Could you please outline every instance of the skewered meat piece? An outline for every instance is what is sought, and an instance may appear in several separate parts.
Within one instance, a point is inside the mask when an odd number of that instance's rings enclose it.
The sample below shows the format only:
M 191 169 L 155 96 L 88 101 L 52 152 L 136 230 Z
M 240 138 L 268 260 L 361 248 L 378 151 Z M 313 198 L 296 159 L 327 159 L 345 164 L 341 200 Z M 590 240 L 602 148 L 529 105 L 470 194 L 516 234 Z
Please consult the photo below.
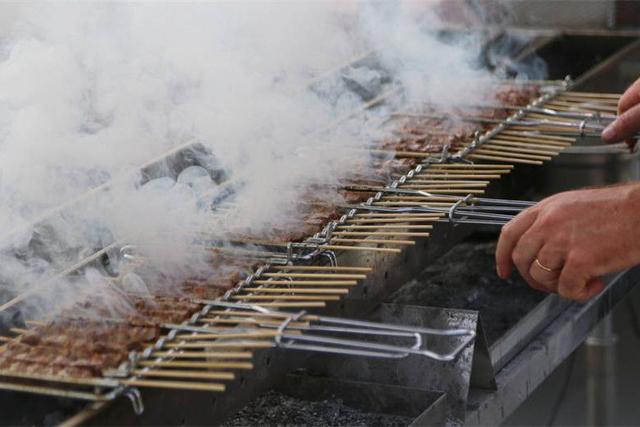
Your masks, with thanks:
M 539 86 L 533 85 L 528 85 L 524 86 L 507 86 L 502 88 L 495 93 L 495 98 L 499 101 L 512 106 L 522 106 L 526 105 L 541 95 Z

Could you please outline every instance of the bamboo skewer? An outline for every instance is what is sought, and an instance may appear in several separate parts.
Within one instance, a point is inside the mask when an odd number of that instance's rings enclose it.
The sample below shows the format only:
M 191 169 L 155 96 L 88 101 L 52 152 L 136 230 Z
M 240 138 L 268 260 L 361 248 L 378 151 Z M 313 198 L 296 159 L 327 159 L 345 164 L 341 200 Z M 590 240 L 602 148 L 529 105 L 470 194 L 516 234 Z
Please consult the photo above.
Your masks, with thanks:
M 269 293 L 283 293 L 310 294 L 337 294 L 341 295 L 348 294 L 350 290 L 343 288 L 339 289 L 327 288 L 271 288 L 263 287 L 261 288 L 243 288 L 243 290 L 248 292 Z
M 207 324 L 206 328 L 210 329 L 212 324 L 245 325 L 257 326 L 265 324 L 273 326 L 281 325 L 279 324 L 282 322 L 269 320 L 260 320 L 251 318 L 239 317 L 207 317 L 200 319 L 200 322 Z M 202 339 L 212 336 L 216 339 L 218 334 L 201 334 L 200 333 L 193 335 L 185 335 L 183 339 Z M 260 328 L 255 328 L 251 330 L 262 333 L 261 337 L 273 337 L 277 336 L 277 331 L 266 331 Z M 308 322 L 290 322 L 290 325 L 294 326 L 303 326 L 308 324 Z M 226 330 L 235 330 L 235 328 L 226 328 Z M 267 288 L 256 288 L 259 289 L 269 289 Z
M 119 380 L 120 384 L 125 385 L 138 387 L 161 388 L 205 391 L 224 392 L 226 388 L 224 384 L 212 383 L 189 382 L 173 381 L 146 380 L 134 379 L 128 379 L 126 380 Z
M 253 363 L 243 362 L 205 362 L 191 361 L 193 362 L 185 361 L 162 361 L 140 361 L 137 363 L 141 366 L 156 367 L 163 368 L 161 367 L 173 368 L 171 367 L 180 368 L 214 369 L 234 369 L 249 370 L 254 368 Z
M 234 341 L 230 342 L 220 341 L 209 342 L 208 348 L 214 348 L 222 350 L 228 349 L 231 350 L 240 350 L 252 348 L 267 348 L 272 345 L 272 341 L 248 340 L 244 340 L 240 341 Z M 212 333 L 211 334 L 179 335 L 175 338 L 185 341 L 210 340 L 220 340 L 219 335 L 225 335 Z M 168 343 L 164 346 L 167 348 L 188 348 L 187 343 Z M 221 331 L 229 331 L 234 328 L 220 328 Z M 266 338 L 261 335 L 256 338 Z M 256 332 L 257 335 L 260 332 Z
M 486 160 L 503 161 L 511 163 L 518 163 L 534 165 L 542 165 L 543 163 L 542 161 L 534 160 L 529 160 L 517 158 L 509 157 L 504 157 L 492 155 L 480 154 L 470 154 L 469 157 L 472 158 Z
M 438 174 L 430 174 L 425 174 L 419 176 L 433 179 L 438 179 L 445 180 L 451 177 L 469 179 L 477 178 L 480 179 L 498 179 L 502 176 L 496 173 L 490 174 L 464 174 L 466 175 L 458 174 L 454 175 Z
M 261 277 L 294 277 L 317 278 L 324 278 L 329 277 L 339 279 L 366 279 L 367 276 L 363 274 L 352 274 L 330 273 L 296 273 L 268 272 L 262 274 Z
M 538 150 L 550 150 L 558 152 L 570 146 L 570 144 L 562 145 L 541 144 L 528 142 L 516 141 L 504 140 L 499 138 L 490 139 L 487 143 L 494 144 L 509 146 L 527 148 Z
M 273 341 L 241 341 L 233 342 L 190 341 L 190 342 L 167 343 L 163 346 L 171 349 L 232 349 L 237 350 L 248 349 L 269 348 L 274 346 Z M 258 298 L 261 296 L 251 296 L 252 298 L 246 298 L 248 299 L 268 299 L 266 298 Z M 274 299 L 280 298 L 279 296 L 276 298 L 272 296 L 269 298 Z M 246 299 L 244 298 L 237 298 L 240 299 Z
M 303 301 L 299 302 L 271 302 L 263 303 L 259 302 L 254 304 L 255 305 L 263 307 L 288 308 L 322 308 L 326 307 L 326 303 L 321 301 L 316 302 L 314 301 Z
M 340 297 L 331 295 L 234 295 L 230 298 L 240 300 L 250 300 L 261 301 L 259 300 L 270 301 L 278 300 L 287 301 L 340 301 Z
M 610 93 L 588 92 L 568 91 L 560 94 L 560 96 L 570 96 L 582 98 L 596 98 L 605 99 L 618 100 L 621 96 L 620 94 Z
M 439 216 L 421 217 L 393 218 L 385 218 L 355 219 L 355 218 L 347 220 L 347 224 L 375 224 L 379 223 L 383 224 L 394 223 L 405 223 L 409 222 L 414 223 L 421 223 L 425 222 L 429 223 L 437 221 L 441 216 L 437 215 Z
M 528 129 L 523 131 L 518 131 L 508 128 L 501 131 L 498 135 L 507 135 L 522 139 L 533 140 L 531 141 L 542 142 L 549 141 L 555 143 L 562 143 L 562 142 L 571 144 L 575 142 L 575 138 L 566 136 L 547 135 L 535 132 L 535 130 Z
M 333 235 L 340 236 L 388 236 L 417 237 L 428 237 L 430 234 L 427 232 L 367 232 L 345 231 L 337 231 L 332 233 Z
M 511 169 L 505 169 L 493 168 L 491 169 L 476 170 L 458 169 L 426 169 L 423 174 L 418 175 L 421 176 L 429 175 L 448 176 L 455 177 L 459 175 L 485 175 L 489 174 L 493 175 L 498 174 L 506 174 L 510 173 Z
M 493 150 L 499 150 L 508 152 L 529 154 L 545 156 L 555 156 L 559 154 L 559 151 L 554 151 L 534 149 L 517 147 L 507 146 L 490 141 L 485 144 L 481 147 L 491 148 Z
M 141 369 L 140 369 L 137 369 L 132 371 L 134 375 L 144 377 L 153 377 L 176 378 L 206 379 L 219 380 L 231 380 L 235 379 L 235 374 L 228 372 L 200 371 L 172 370 Z
M 230 309 L 231 310 L 212 310 L 208 313 L 211 315 L 220 315 L 231 316 L 248 317 L 250 320 L 255 321 L 254 317 L 255 318 L 270 318 L 285 319 L 290 317 L 291 313 L 277 312 L 262 313 L 251 311 L 242 311 Z M 300 320 L 309 321 L 315 321 L 319 320 L 319 316 L 307 314 L 300 318 Z
M 326 271 L 328 270 L 333 271 L 347 271 L 370 272 L 373 270 L 371 267 L 363 267 L 341 266 L 312 266 L 290 265 L 284 266 L 273 266 L 270 268 L 277 270 L 298 270 L 305 271 L 309 270 Z
M 438 184 L 429 184 L 419 183 L 415 184 L 413 180 L 410 180 L 405 183 L 399 185 L 404 188 L 409 186 L 422 189 L 426 191 L 429 190 L 441 190 L 461 188 L 483 188 L 489 185 L 482 182 L 478 182 L 458 184 L 448 182 L 442 182 Z
M 395 248 L 383 248 L 379 247 L 359 246 L 335 245 L 323 245 L 318 246 L 319 249 L 336 250 L 360 251 L 381 252 L 396 253 L 400 253 L 402 250 Z
M 517 153 L 507 150 L 498 149 L 494 148 L 489 149 L 481 147 L 475 150 L 474 153 L 483 154 L 502 156 L 507 156 L 524 159 L 535 160 L 547 161 L 553 158 L 550 156 L 546 156 L 523 154 Z
M 252 352 L 176 352 L 156 351 L 151 354 L 156 357 L 166 358 L 189 359 L 197 358 L 216 359 L 252 359 Z
M 438 169 L 492 169 L 494 168 L 499 169 L 510 169 L 508 170 L 515 168 L 511 165 L 491 164 L 479 164 L 457 163 L 444 163 L 442 164 L 433 164 L 429 165 L 429 170 Z
M 384 229 L 426 229 L 428 230 L 433 229 L 433 225 L 423 225 L 401 224 L 385 224 L 383 225 L 342 225 L 337 227 L 337 229 L 344 230 L 366 230 L 373 229 L 371 230 Z
M 279 284 L 294 285 L 303 285 L 301 286 L 310 285 L 345 286 L 356 286 L 358 282 L 355 280 L 308 280 L 304 281 L 298 280 L 262 280 L 258 279 L 253 281 L 252 283 L 259 284 L 274 284 L 281 285 Z
M 371 218 L 380 219 L 388 218 L 395 219 L 399 219 L 408 218 L 405 220 L 412 220 L 412 218 L 436 219 L 440 218 L 445 214 L 441 213 L 409 213 L 377 212 L 359 212 L 354 215 L 354 218 L 359 217 Z
M 331 238 L 329 242 L 344 243 L 369 243 L 389 245 L 394 245 L 411 246 L 415 245 L 415 241 L 408 240 L 388 239 L 353 239 L 335 238 Z
M 418 184 L 427 186 L 432 185 L 439 185 L 444 186 L 452 184 L 468 185 L 467 184 L 473 185 L 477 184 L 478 186 L 482 185 L 485 186 L 489 185 L 492 181 L 484 180 L 475 180 L 471 179 L 465 180 L 448 180 L 428 179 L 422 178 L 419 174 L 410 180 L 406 181 L 406 183 L 401 185 L 411 184 L 416 185 Z

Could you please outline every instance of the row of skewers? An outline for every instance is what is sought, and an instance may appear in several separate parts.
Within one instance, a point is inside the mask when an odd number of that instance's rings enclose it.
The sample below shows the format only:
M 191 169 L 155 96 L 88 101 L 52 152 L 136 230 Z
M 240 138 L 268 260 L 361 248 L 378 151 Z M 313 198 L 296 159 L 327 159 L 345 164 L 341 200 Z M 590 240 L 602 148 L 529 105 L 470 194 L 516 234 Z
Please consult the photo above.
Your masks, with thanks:
M 380 155 L 392 150 L 396 157 L 390 160 L 382 158 L 373 165 L 379 169 L 374 178 L 355 179 L 340 190 L 346 203 L 328 206 L 320 201 L 309 201 L 308 216 L 300 230 L 276 230 L 268 236 L 238 235 L 236 242 L 249 248 L 221 246 L 208 249 L 216 261 L 228 267 L 223 274 L 187 279 L 181 283 L 179 295 L 127 295 L 135 308 L 130 315 L 109 319 L 113 312 L 94 300 L 91 307 L 73 307 L 52 321 L 28 322 L 25 328 L 13 328 L 14 337 L 0 337 L 0 376 L 13 379 L 0 387 L 27 391 L 33 384 L 14 381 L 18 378 L 34 379 L 85 387 L 164 387 L 219 391 L 224 390 L 224 382 L 235 378 L 235 372 L 252 368 L 252 351 L 275 346 L 284 314 L 274 310 L 320 308 L 343 297 L 371 271 L 370 267 L 325 265 L 278 265 L 280 259 L 290 263 L 292 242 L 300 245 L 301 254 L 347 251 L 400 252 L 402 247 L 414 245 L 415 239 L 427 237 L 436 223 L 445 221 L 502 223 L 528 205 L 483 198 L 483 193 L 491 181 L 511 172 L 516 163 L 537 165 L 554 157 L 590 128 L 581 124 L 585 120 L 609 120 L 616 96 L 565 92 L 545 101 L 544 106 L 525 107 L 541 93 L 526 86 L 526 95 L 512 88 L 495 96 L 501 105 L 468 107 L 457 117 L 460 128 L 452 129 L 453 119 L 434 113 L 434 106 L 419 112 L 393 114 L 394 135 L 380 142 Z M 258 306 L 271 311 L 261 313 L 235 309 L 211 309 L 209 303 L 223 297 L 229 301 Z M 506 127 L 479 144 L 477 134 L 492 130 L 497 119 L 501 122 L 514 109 L 522 113 Z M 443 154 L 461 152 L 470 148 L 464 159 L 489 163 L 431 163 Z M 289 328 L 309 325 L 315 318 L 309 316 L 288 324 Z M 79 317 L 77 312 L 92 312 L 100 314 L 92 319 Z M 265 262 L 271 262 L 257 275 L 251 273 Z M 183 324 L 188 319 L 200 326 L 191 329 Z M 116 280 L 108 285 L 127 293 Z M 552 110 L 579 115 L 553 115 Z M 409 172 L 422 161 L 425 166 Z M 86 391 L 85 399 L 97 395 Z

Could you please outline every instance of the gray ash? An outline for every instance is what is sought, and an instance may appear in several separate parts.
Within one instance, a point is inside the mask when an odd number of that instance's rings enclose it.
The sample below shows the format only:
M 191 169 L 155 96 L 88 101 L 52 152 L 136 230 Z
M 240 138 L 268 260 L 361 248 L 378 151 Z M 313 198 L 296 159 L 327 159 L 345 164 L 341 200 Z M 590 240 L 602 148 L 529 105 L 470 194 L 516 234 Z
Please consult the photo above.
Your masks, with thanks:
M 235 427 L 255 425 L 276 426 L 372 426 L 406 426 L 414 420 L 409 417 L 371 413 L 363 412 L 345 405 L 341 399 L 335 398 L 318 401 L 309 401 L 296 398 L 274 391 L 270 391 L 251 402 L 233 417 L 223 424 L 224 427 Z
M 532 289 L 526 283 L 518 274 L 514 274 L 506 281 L 499 278 L 495 270 L 495 261 L 496 237 L 492 235 L 476 235 L 457 245 L 441 258 L 422 272 L 417 278 L 407 283 L 389 298 L 391 303 L 478 310 L 490 345 L 494 342 L 523 317 L 544 298 L 546 294 Z

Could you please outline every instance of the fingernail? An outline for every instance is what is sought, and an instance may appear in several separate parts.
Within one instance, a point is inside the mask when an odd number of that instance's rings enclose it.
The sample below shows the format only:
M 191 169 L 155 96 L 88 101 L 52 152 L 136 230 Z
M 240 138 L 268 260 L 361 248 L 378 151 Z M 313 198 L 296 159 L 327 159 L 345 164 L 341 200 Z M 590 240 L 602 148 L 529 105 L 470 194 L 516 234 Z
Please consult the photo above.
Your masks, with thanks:
M 606 141 L 611 141 L 615 138 L 616 134 L 615 129 L 614 123 L 615 125 L 615 121 L 614 121 L 605 128 L 602 132 L 602 139 Z
M 497 273 L 500 278 L 504 278 L 503 275 L 502 269 L 500 265 L 497 265 Z

